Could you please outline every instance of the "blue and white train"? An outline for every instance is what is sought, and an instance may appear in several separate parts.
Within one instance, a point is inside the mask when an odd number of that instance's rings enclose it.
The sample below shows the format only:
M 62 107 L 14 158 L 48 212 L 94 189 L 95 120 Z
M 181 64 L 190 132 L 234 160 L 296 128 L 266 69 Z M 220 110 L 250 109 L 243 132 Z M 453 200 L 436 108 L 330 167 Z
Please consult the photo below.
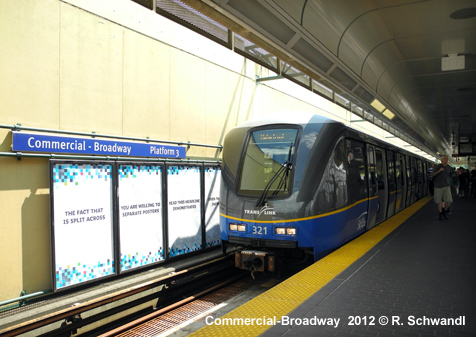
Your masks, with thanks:
M 223 148 L 222 177 L 220 197 L 220 234 L 223 247 L 234 246 L 240 247 L 235 254 L 236 267 L 253 271 L 274 271 L 277 267 L 276 261 L 285 256 L 294 256 L 305 253 L 311 255 L 315 261 L 397 213 L 427 194 L 428 182 L 426 174 L 429 163 L 424 159 L 325 117 L 314 115 L 293 113 L 281 118 L 271 116 L 247 122 L 233 129 L 226 135 Z

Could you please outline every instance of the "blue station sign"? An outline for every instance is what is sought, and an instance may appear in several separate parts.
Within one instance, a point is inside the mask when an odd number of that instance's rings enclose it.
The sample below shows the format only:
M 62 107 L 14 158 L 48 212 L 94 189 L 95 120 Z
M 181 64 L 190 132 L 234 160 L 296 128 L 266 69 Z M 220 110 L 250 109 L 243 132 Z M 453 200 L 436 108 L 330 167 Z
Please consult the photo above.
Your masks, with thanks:
M 73 137 L 69 137 L 13 131 L 13 151 L 20 152 L 65 153 L 71 154 L 92 155 L 122 156 L 141 157 L 178 158 L 185 158 L 186 152 L 185 147 L 146 143 L 130 142 L 106 140 L 91 138 Z

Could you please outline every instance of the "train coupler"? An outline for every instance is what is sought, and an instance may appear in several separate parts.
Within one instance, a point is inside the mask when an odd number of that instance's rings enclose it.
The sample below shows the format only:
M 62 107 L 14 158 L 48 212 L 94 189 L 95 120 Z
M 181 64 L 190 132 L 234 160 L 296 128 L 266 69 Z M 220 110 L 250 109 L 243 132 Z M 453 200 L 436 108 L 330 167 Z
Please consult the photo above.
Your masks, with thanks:
M 265 251 L 253 250 L 244 250 L 240 251 L 235 251 L 235 267 L 246 270 L 261 272 L 269 271 L 270 272 L 274 272 L 276 269 L 276 257 L 274 253 Z

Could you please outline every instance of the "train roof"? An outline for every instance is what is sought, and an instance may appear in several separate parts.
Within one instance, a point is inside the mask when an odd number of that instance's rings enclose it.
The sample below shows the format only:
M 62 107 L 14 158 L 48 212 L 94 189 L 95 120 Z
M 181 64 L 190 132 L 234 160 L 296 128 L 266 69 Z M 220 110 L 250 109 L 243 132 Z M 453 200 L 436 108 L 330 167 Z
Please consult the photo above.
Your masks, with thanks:
M 272 113 L 251 119 L 235 127 L 236 128 L 252 128 L 266 125 L 281 124 L 291 124 L 306 125 L 312 123 L 332 123 L 339 124 L 343 127 L 342 132 L 347 135 L 370 143 L 379 146 L 405 154 L 421 158 L 422 160 L 429 161 L 417 154 L 412 153 L 393 144 L 374 137 L 362 131 L 354 129 L 336 120 L 309 112 L 295 111 L 286 111 L 284 112 Z
M 310 123 L 328 123 L 330 122 L 339 123 L 333 119 L 307 112 L 295 111 L 287 111 L 285 112 L 273 113 L 261 116 L 247 121 L 237 126 L 238 127 L 245 127 L 249 128 L 266 125 L 277 124 L 297 124 L 304 125 Z

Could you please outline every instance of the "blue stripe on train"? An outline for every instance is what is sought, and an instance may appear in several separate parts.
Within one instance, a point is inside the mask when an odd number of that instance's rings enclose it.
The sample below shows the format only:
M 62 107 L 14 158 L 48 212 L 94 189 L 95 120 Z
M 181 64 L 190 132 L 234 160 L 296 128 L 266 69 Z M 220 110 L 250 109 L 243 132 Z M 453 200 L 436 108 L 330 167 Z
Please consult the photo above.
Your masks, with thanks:
M 367 212 L 368 202 L 366 201 L 357 204 L 345 210 L 314 218 L 292 221 L 280 222 L 278 221 L 274 222 L 262 221 L 258 222 L 242 219 L 230 219 L 220 215 L 221 239 L 228 242 L 228 235 L 246 238 L 269 240 L 294 241 L 298 241 L 298 247 L 303 248 L 312 247 L 314 251 L 314 258 L 317 260 L 364 232 L 367 224 Z M 293 227 L 297 228 L 297 235 L 293 236 L 279 235 L 275 234 L 275 227 Z M 247 228 L 246 232 L 232 231 L 227 230 L 230 223 L 239 224 L 246 224 Z

